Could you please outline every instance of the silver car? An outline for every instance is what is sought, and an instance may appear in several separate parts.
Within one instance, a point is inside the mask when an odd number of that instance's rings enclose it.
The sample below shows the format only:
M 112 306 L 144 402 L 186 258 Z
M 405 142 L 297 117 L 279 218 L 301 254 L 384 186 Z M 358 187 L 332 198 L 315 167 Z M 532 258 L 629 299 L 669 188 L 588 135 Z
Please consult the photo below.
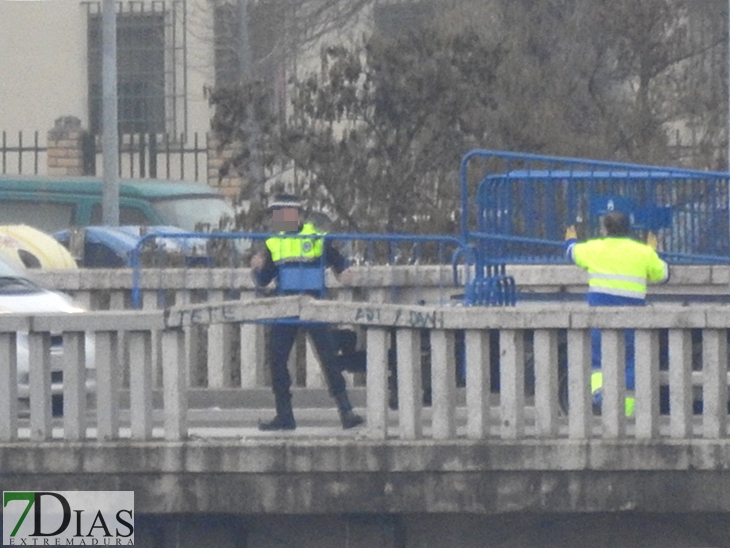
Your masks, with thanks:
M 35 282 L 24 272 L 0 258 L 0 313 L 12 313 L 29 314 L 54 312 L 63 313 L 82 313 L 84 309 L 76 305 L 68 295 L 43 288 Z M 21 414 L 29 410 L 29 374 L 30 368 L 29 357 L 28 334 L 20 331 L 17 335 L 18 390 Z M 58 334 L 51 337 L 51 371 L 53 415 L 62 415 L 63 402 L 62 397 L 63 388 L 62 353 L 62 336 Z M 94 382 L 93 341 L 87 334 L 87 389 Z

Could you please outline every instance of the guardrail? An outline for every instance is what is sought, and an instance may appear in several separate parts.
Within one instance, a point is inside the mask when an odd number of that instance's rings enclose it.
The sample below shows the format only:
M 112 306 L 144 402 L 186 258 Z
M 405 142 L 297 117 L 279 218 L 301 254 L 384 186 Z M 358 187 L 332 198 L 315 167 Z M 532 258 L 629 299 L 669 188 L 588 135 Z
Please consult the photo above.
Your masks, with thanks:
M 328 302 L 300 296 L 177 307 L 156 311 L 98 312 L 65 315 L 0 315 L 0 441 L 62 439 L 153 439 L 153 359 L 159 352 L 162 368 L 164 438 L 174 441 L 188 436 L 188 355 L 184 331 L 196 325 L 249 325 L 252 321 L 297 315 L 303 320 L 356 325 L 365 331 L 367 354 L 366 389 L 367 435 L 372 438 L 490 439 L 616 439 L 627 438 L 718 439 L 727 437 L 728 331 L 730 327 L 730 307 L 718 305 L 657 305 L 636 309 L 584 306 L 530 306 L 508 309 Z M 63 333 L 64 403 L 63 431 L 54 431 L 50 393 L 50 336 Z M 17 332 L 29 332 L 31 405 L 28 424 L 19 424 L 15 366 Z M 623 414 L 623 332 L 624 328 L 636 328 L 636 412 L 632 418 Z M 590 327 L 603 330 L 603 408 L 600 417 L 593 414 L 590 398 Z M 85 370 L 84 333 L 95 334 L 96 406 L 87 407 L 83 378 Z M 393 336 L 397 357 L 398 411 L 388 409 L 389 352 Z M 120 385 L 130 388 L 129 423 L 120 428 Z M 661 384 L 669 385 L 669 411 L 660 415 L 659 392 Z M 423 374 L 430 375 L 431 409 L 425 409 L 422 396 Z M 660 335 L 666 333 L 667 371 L 660 371 Z M 560 409 L 561 372 L 567 373 L 567 409 Z M 424 368 L 420 334 L 427 333 L 429 344 L 428 368 Z M 527 376 L 534 375 L 534 394 L 525 390 Z M 702 409 L 699 415 L 692 405 L 701 391 Z M 464 367 L 463 388 L 457 364 L 462 354 Z M 454 342 L 463 335 L 463 355 Z M 85 427 L 91 416 L 96 429 Z M 492 376 L 500 377 L 496 390 Z

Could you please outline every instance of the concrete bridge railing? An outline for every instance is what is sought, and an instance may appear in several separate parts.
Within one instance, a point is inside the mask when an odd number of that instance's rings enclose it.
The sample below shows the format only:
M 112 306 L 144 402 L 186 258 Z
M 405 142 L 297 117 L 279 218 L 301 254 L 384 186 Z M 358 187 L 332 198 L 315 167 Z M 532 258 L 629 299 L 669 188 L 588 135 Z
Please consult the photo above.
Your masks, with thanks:
M 101 311 L 67 315 L 0 315 L 0 441 L 11 442 L 27 436 L 35 442 L 58 437 L 69 440 L 130 438 L 145 441 L 153 438 L 153 361 L 159 359 L 162 369 L 164 437 L 169 440 L 185 439 L 188 435 L 189 355 L 185 331 L 198 326 L 253 325 L 254 321 L 299 315 L 302 320 L 357 325 L 365 331 L 367 354 L 366 391 L 367 436 L 382 440 L 395 436 L 405 440 L 425 438 L 452 440 L 457 438 L 518 440 L 531 438 L 584 440 L 634 438 L 719 439 L 727 436 L 728 330 L 730 326 L 730 306 L 657 304 L 640 309 L 590 308 L 582 304 L 525 306 L 513 309 L 317 301 L 304 297 L 272 298 L 170 307 L 164 310 Z M 63 432 L 55 432 L 51 411 L 51 336 L 61 333 L 63 338 L 64 398 Z M 30 367 L 30 417 L 26 428 L 17 417 L 17 332 L 28 332 Z M 602 329 L 604 386 L 602 416 L 593 415 L 590 397 L 590 327 Z M 636 328 L 636 416 L 624 416 L 623 329 Z M 88 409 L 84 376 L 87 367 L 84 345 L 90 332 L 95 342 L 95 407 Z M 420 335 L 426 331 L 430 342 L 431 408 L 423 408 L 421 388 L 423 377 Z M 392 332 L 396 339 L 398 411 L 388 409 L 388 354 Z M 568 411 L 561 411 L 559 395 L 560 335 L 565 339 Z M 120 385 L 128 384 L 130 397 L 128 433 L 122 433 L 120 422 Z M 457 387 L 455 338 L 463 332 L 465 388 Z M 500 390 L 493 394 L 491 379 L 494 340 L 498 345 Z M 668 372 L 659 371 L 660 333 L 667 332 Z M 669 415 L 659 414 L 659 384 L 669 384 Z M 534 397 L 524 392 L 527 361 L 534 363 Z M 703 414 L 694 415 L 692 403 L 696 387 L 702 387 Z M 95 422 L 95 433 L 86 427 L 90 415 Z M 693 342 L 693 332 L 701 332 L 701 342 Z M 532 342 L 531 357 L 526 351 L 526 339 Z
M 185 343 L 189 367 L 188 376 L 191 386 L 223 389 L 239 387 L 255 388 L 267 385 L 265 326 L 247 323 L 239 324 L 208 324 L 185 328 Z M 464 285 L 453 285 L 453 268 L 449 265 L 353 267 L 354 279 L 351 285 L 343 286 L 328 272 L 329 299 L 342 303 L 361 302 L 373 303 L 447 305 L 457 304 Z M 170 307 L 222 302 L 227 299 L 251 300 L 257 296 L 249 269 L 219 268 L 145 268 L 139 272 L 140 303 L 144 311 L 158 311 Z M 79 304 L 92 311 L 131 309 L 134 278 L 131 269 L 82 269 L 74 271 L 40 271 L 32 273 L 43 286 L 72 294 Z M 586 290 L 588 278 L 582 270 L 570 265 L 511 265 L 508 270 L 515 278 L 522 300 L 528 302 L 537 295 L 579 300 Z M 727 295 L 730 284 L 730 266 L 674 266 L 669 284 L 650 287 L 650 297 L 679 301 L 684 296 L 707 296 L 717 299 Z M 302 387 L 324 389 L 325 384 L 312 343 L 303 339 L 292 351 L 290 366 Z M 157 387 L 161 378 L 161 363 L 156 353 L 153 357 L 153 381 Z M 361 383 L 362 379 L 347 374 L 350 384 Z M 463 266 L 457 272 L 462 284 L 464 277 Z

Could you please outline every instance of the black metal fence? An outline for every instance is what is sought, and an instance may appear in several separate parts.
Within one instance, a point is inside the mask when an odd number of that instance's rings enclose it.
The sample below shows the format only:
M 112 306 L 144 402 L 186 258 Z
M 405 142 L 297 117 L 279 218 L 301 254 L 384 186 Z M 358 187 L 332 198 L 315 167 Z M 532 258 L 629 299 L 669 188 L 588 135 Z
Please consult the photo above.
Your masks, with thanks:
M 208 136 L 198 134 L 173 136 L 166 134 L 129 134 L 120 136 L 119 160 L 120 178 L 152 178 L 207 182 Z M 45 136 L 36 131 L 29 135 L 21 131 L 13 135 L 4 130 L 1 135 L 0 148 L 0 174 L 21 175 L 40 175 L 47 174 L 48 147 Z M 85 175 L 102 174 L 102 154 L 99 136 L 90 135 L 84 142 L 83 149 Z
M 0 146 L 0 173 L 5 174 L 37 174 L 46 172 L 47 159 L 47 148 L 45 144 L 41 145 L 40 135 L 38 131 L 35 131 L 30 139 L 25 136 L 23 132 L 18 132 L 16 136 L 9 136 L 7 131 L 3 131 Z
M 166 134 L 140 134 L 120 135 L 119 165 L 121 178 L 153 178 L 177 180 L 207 181 L 207 156 L 208 142 L 207 135 L 192 134 L 187 140 L 184 134 L 177 136 Z M 102 173 L 102 154 L 99 137 L 90 139 L 90 145 L 86 153 L 90 155 L 88 163 L 93 167 L 91 175 Z

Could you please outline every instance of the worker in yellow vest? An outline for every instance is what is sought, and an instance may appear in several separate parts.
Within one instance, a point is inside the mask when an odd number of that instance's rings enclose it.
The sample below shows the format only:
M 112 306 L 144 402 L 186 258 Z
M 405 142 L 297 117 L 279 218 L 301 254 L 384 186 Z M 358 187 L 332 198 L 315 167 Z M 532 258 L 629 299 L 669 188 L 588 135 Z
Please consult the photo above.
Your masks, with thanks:
M 323 239 L 324 233 L 319 231 L 312 223 L 301 223 L 299 216 L 301 205 L 298 197 L 287 194 L 279 194 L 269 205 L 273 220 L 273 229 L 277 234 L 267 239 L 265 252 L 252 256 L 251 265 L 257 285 L 263 287 L 277 280 L 277 293 L 282 295 L 303 294 L 322 296 L 325 290 L 324 273 L 326 267 L 330 266 L 343 282 L 349 283 L 351 276 L 347 261 L 337 249 Z M 276 322 L 271 329 L 271 360 L 272 386 L 276 407 L 276 416 L 270 421 L 259 424 L 260 430 L 292 430 L 296 428 L 291 401 L 291 380 L 287 365 L 289 355 L 301 323 L 297 320 Z M 356 427 L 364 422 L 363 418 L 354 413 L 348 397 L 344 378 L 336 357 L 336 342 L 328 325 L 319 323 L 304 324 L 311 336 L 322 364 L 330 393 L 336 401 L 342 426 L 346 429 Z
M 669 281 L 669 267 L 656 253 L 657 244 L 655 235 L 650 233 L 647 245 L 630 238 L 630 218 L 620 211 L 610 211 L 601 218 L 604 237 L 578 243 L 575 227 L 571 226 L 566 231 L 566 255 L 569 260 L 588 271 L 589 283 L 587 297 L 589 306 L 642 306 L 646 304 L 647 282 L 659 283 Z M 591 385 L 594 407 L 600 409 L 602 385 L 600 331 L 595 329 L 591 331 L 592 346 L 592 369 Z M 626 330 L 626 389 L 635 391 L 634 330 Z M 625 403 L 626 415 L 633 415 L 635 399 L 627 396 Z

